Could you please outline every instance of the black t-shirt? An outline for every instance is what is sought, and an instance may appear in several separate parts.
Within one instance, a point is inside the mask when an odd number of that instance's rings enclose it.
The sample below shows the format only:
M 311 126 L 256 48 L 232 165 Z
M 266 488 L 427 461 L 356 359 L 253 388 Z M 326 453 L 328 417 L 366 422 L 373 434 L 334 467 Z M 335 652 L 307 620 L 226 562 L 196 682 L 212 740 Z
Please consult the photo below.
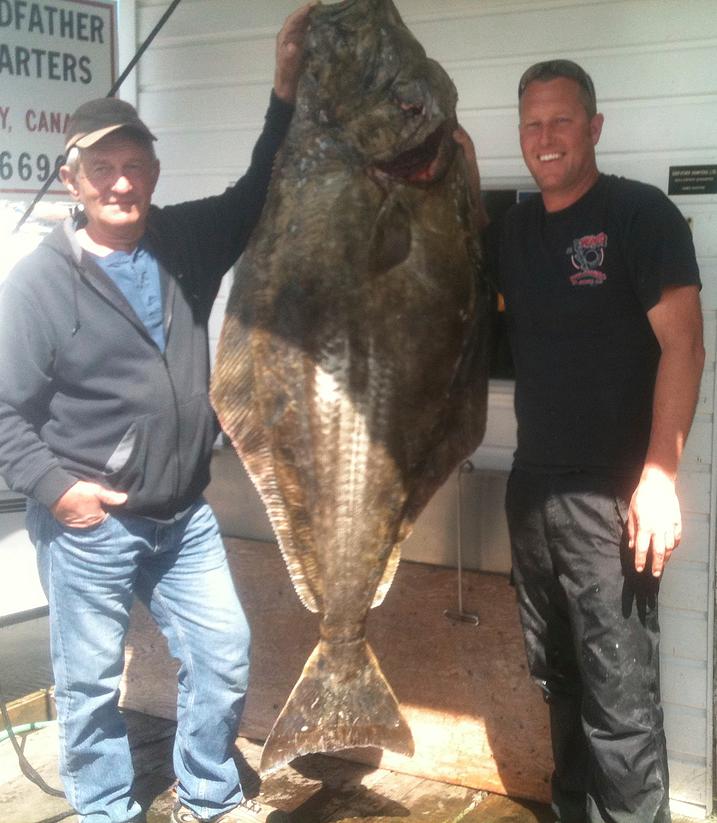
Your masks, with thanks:
M 501 284 L 506 303 L 508 329 L 516 372 L 516 413 L 518 421 L 517 465 L 540 470 L 587 469 L 631 473 L 642 466 L 649 439 L 653 392 L 660 349 L 646 314 L 659 300 L 665 285 L 699 285 L 699 274 L 689 227 L 679 211 L 658 188 L 622 178 L 602 175 L 590 191 L 568 209 L 548 214 L 539 195 L 513 207 L 507 216 L 500 249 Z

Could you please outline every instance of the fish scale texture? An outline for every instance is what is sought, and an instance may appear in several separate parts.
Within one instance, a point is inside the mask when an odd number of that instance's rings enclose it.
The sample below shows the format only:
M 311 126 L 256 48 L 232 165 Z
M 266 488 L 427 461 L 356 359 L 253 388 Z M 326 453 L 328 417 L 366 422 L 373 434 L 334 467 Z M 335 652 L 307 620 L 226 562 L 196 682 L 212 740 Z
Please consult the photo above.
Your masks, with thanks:
M 456 92 L 450 80 L 405 27 L 391 0 L 349 0 L 314 10 L 294 119 L 277 160 L 262 218 L 239 265 L 220 340 L 211 395 L 219 417 L 264 502 L 301 603 L 320 614 L 320 640 L 266 742 L 261 768 L 274 769 L 301 753 L 373 744 L 407 754 L 414 744 L 395 697 L 364 637 L 369 608 L 380 604 L 391 586 L 400 556 L 400 543 L 425 505 L 455 467 L 478 446 L 485 427 L 489 289 L 480 274 L 475 228 L 462 162 L 454 142 Z

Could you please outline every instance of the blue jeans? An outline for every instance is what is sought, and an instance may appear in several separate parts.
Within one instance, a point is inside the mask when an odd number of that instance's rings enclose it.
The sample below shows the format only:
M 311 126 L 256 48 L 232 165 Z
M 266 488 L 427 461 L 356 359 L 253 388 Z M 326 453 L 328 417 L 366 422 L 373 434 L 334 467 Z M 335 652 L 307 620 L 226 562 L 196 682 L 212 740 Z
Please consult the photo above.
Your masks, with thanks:
M 30 500 L 27 515 L 28 531 L 37 551 L 40 576 L 50 605 L 50 632 L 60 738 L 60 771 L 67 796 L 83 823 L 126 823 L 142 812 L 132 797 L 133 769 L 124 723 L 118 709 L 119 685 L 124 663 L 124 645 L 134 593 L 145 603 L 168 641 L 170 651 L 181 663 L 178 679 L 177 728 L 173 757 L 179 798 L 200 817 L 209 817 L 234 807 L 243 796 L 232 754 L 248 681 L 250 632 L 235 590 L 215 518 L 207 503 L 199 501 L 178 522 L 165 524 L 119 512 L 91 529 L 68 528 L 57 522 L 46 508 Z

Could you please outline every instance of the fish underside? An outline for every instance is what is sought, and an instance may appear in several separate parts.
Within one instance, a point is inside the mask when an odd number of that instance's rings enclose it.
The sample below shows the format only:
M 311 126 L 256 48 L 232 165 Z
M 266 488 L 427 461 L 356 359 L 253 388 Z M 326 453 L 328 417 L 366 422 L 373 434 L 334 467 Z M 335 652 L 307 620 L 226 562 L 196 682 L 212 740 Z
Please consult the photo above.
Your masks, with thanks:
M 218 416 L 263 500 L 301 603 L 320 616 L 320 639 L 265 742 L 260 768 L 264 775 L 305 753 L 371 746 L 412 755 L 413 737 L 364 634 L 368 611 L 382 602 L 394 577 L 403 541 L 421 510 L 459 462 L 478 446 L 486 426 L 488 291 L 482 276 L 462 158 L 453 141 L 456 95 L 452 82 L 405 27 L 391 0 L 350 0 L 313 10 L 306 59 L 291 127 L 277 159 L 263 216 L 238 267 L 220 339 L 211 395 Z

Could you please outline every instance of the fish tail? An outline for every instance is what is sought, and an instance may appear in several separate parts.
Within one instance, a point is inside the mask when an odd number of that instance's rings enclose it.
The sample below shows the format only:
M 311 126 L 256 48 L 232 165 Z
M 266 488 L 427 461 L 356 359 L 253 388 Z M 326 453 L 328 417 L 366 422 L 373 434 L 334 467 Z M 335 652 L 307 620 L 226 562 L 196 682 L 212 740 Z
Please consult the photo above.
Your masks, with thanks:
M 411 732 L 401 713 L 395 696 L 380 669 L 377 659 L 365 639 L 344 643 L 330 643 L 321 639 L 308 660 L 300 677 L 275 723 L 264 745 L 260 765 L 261 774 L 266 775 L 278 769 L 296 757 L 313 752 L 328 752 L 357 747 L 377 747 L 408 755 L 414 755 L 414 744 Z

